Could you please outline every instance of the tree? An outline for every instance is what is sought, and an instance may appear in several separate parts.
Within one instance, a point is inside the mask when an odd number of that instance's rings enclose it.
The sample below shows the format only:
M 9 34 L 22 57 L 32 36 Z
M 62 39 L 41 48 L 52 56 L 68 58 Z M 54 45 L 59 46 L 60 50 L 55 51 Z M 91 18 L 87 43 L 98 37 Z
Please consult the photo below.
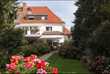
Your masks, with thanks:
M 11 53 L 11 50 L 16 48 L 22 45 L 23 45 L 24 36 L 23 35 L 23 31 L 19 29 L 15 29 L 11 28 L 4 31 L 5 32 L 0 33 L 0 48 L 8 51 Z
M 23 41 L 24 38 L 23 31 L 19 29 L 15 29 L 15 23 L 14 22 L 16 14 L 16 10 L 15 6 L 16 8 L 15 0 L 1 0 L 0 5 L 0 61 L 1 59 L 0 63 L 0 67 L 6 66 L 3 64 L 8 61 L 6 61 L 6 60 L 11 53 L 12 49 L 17 48 L 23 44 L 24 40 Z
M 106 9 L 106 8 L 110 8 L 106 6 L 106 7 L 105 6 L 105 5 L 109 5 L 108 2 L 109 4 L 109 0 L 79 0 L 76 4 L 78 7 L 78 9 L 75 14 L 76 18 L 75 22 L 74 20 L 75 25 L 74 30 L 74 40 L 73 38 L 75 46 L 84 50 L 88 49 L 87 50 L 89 49 L 87 48 L 92 49 L 90 50 L 94 53 L 92 54 L 98 54 L 102 55 L 106 53 L 105 52 L 107 53 L 109 48 L 110 48 L 108 45 L 110 44 L 110 43 L 109 39 L 110 40 L 109 36 L 110 30 L 108 28 L 110 20 L 108 19 L 110 19 L 109 16 L 110 15 L 107 11 L 110 9 Z M 107 32 L 102 32 L 105 31 Z M 100 53 L 99 51 L 100 49 Z

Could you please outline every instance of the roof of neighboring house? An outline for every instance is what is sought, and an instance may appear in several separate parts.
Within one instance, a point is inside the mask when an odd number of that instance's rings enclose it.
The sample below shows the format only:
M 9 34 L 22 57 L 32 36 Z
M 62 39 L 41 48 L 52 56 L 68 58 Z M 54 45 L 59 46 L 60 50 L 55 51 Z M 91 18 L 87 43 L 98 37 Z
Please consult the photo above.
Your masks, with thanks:
M 71 31 L 66 27 L 64 27 L 64 35 L 70 35 L 71 33 Z
M 40 15 L 38 14 L 42 15 L 46 15 L 45 14 L 49 17 L 48 18 L 47 20 L 32 20 L 21 18 L 23 19 L 19 19 L 19 23 L 23 24 L 26 23 L 50 23 L 57 24 L 61 25 L 65 23 L 48 8 L 49 7 L 27 7 L 27 9 L 29 8 L 31 10 L 31 14 L 34 15 Z M 26 15 L 28 11 L 28 10 L 26 10 L 25 8 L 25 13 L 24 14 Z
M 64 33 L 62 32 L 57 31 L 53 31 L 51 32 L 47 31 L 42 34 L 43 35 L 64 35 Z

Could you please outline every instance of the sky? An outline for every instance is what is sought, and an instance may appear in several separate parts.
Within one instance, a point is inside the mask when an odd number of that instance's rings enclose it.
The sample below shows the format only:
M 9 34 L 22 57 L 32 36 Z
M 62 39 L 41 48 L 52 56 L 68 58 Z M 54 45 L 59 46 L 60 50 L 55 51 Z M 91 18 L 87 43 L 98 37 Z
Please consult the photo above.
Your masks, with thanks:
M 56 0 L 19 0 L 19 2 L 24 2 L 28 4 L 30 6 L 46 6 L 59 17 L 64 21 L 66 26 L 74 26 L 74 23 L 71 23 L 74 21 L 75 17 L 73 13 L 77 10 L 77 6 L 76 6 L 73 4 L 77 1 L 75 0 L 60 0 L 62 1 Z

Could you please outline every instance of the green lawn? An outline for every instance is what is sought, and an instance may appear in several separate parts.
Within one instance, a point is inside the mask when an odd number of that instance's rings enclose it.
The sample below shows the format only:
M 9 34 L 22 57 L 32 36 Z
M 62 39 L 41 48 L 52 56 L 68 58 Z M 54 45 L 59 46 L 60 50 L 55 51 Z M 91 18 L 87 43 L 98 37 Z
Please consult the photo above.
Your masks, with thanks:
M 61 57 L 57 54 L 55 54 L 52 56 L 47 60 L 50 64 L 50 65 L 58 67 L 60 74 L 66 72 L 65 74 L 67 73 L 70 74 L 90 74 L 88 70 L 81 64 L 79 60 L 70 59 L 66 59 Z M 69 73 L 72 72 L 74 73 Z

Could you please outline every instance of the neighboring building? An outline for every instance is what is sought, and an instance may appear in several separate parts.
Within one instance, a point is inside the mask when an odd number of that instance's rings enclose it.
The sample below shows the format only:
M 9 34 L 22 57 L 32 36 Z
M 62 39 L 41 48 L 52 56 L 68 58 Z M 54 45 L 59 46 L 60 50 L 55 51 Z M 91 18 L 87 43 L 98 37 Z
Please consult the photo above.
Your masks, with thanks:
M 64 39 L 67 40 L 71 40 L 72 39 L 71 30 L 70 28 L 67 28 L 67 26 L 64 26 Z
M 63 43 L 65 39 L 66 36 L 67 38 L 70 34 L 66 27 L 65 26 L 64 20 L 63 22 L 58 16 L 57 16 L 47 7 L 43 7 L 39 6 L 41 7 L 35 6 L 37 7 L 27 6 L 26 2 L 25 4 L 24 2 L 22 6 L 19 6 L 17 13 L 16 26 L 16 28 L 20 28 L 24 30 L 24 33 L 26 37 L 36 37 L 45 39 L 50 40 L 53 42 Z

